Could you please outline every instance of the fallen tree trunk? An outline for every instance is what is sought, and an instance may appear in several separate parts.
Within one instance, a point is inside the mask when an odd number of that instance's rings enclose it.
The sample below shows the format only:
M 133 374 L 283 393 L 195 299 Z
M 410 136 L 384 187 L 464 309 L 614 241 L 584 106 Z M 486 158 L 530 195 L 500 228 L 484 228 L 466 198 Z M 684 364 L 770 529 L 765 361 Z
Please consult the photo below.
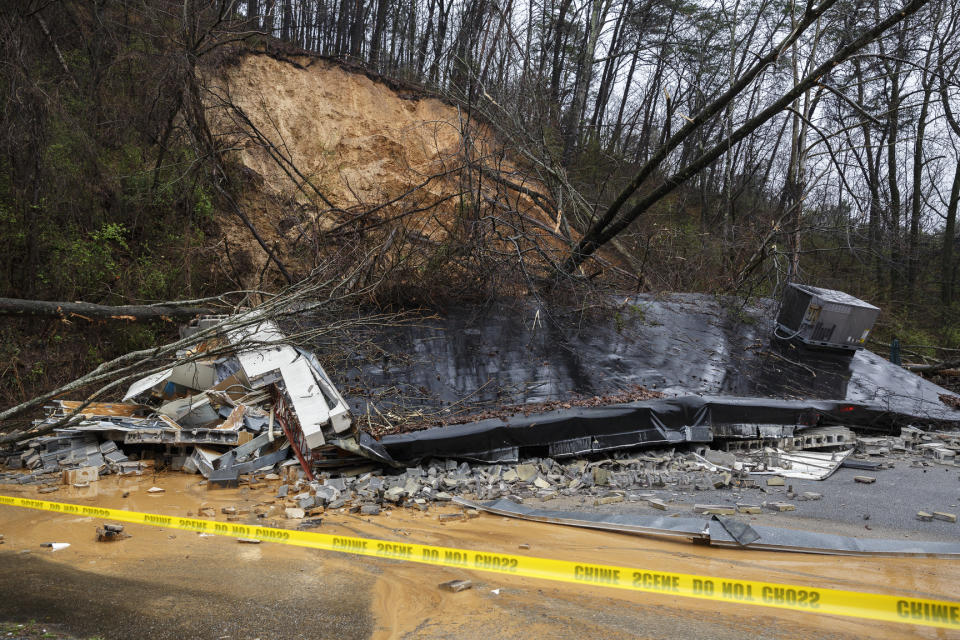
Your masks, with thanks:
M 928 364 L 908 364 L 904 365 L 904 368 L 914 373 L 923 374 L 929 374 L 938 373 L 947 370 L 954 369 L 960 366 L 960 359 L 953 360 Z
M 90 321 L 97 320 L 148 321 L 183 319 L 205 314 L 211 314 L 216 312 L 206 308 L 172 305 L 133 305 L 111 306 L 80 302 L 64 302 L 0 298 L 0 315 L 27 317 L 39 317 L 58 318 L 66 320 L 79 319 Z

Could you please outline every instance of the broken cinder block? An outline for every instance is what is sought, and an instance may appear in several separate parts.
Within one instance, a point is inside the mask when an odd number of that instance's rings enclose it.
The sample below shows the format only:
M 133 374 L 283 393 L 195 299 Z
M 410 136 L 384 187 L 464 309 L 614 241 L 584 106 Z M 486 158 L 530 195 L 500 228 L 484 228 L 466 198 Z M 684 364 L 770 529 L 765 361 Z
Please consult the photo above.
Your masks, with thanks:
M 460 511 L 459 513 L 453 513 L 439 514 L 438 518 L 440 522 L 447 522 L 461 520 L 466 520 L 466 515 Z
M 115 524 L 104 524 L 102 528 L 98 527 L 96 530 L 96 540 L 99 542 L 110 542 L 120 540 L 131 537 L 129 534 L 123 534 L 124 529 L 123 525 Z
M 439 585 L 441 589 L 447 590 L 455 593 L 472 588 L 472 582 L 469 580 L 452 580 Z
M 772 476 L 767 478 L 766 482 L 767 486 L 785 486 L 784 478 L 780 476 Z
M 955 514 L 944 512 L 934 511 L 932 515 L 934 519 L 955 523 L 957 522 L 957 515 Z
M 99 480 L 99 469 L 96 467 L 89 466 L 73 469 L 67 469 L 63 471 L 62 478 L 62 483 L 70 485 L 94 482 Z
M 796 509 L 795 505 L 785 502 L 773 502 L 766 505 L 771 510 L 779 512 L 791 511 L 795 511 Z
M 717 505 L 695 504 L 693 509 L 695 513 L 706 515 L 733 515 L 735 512 L 735 508 L 730 506 L 722 505 Z
M 876 482 L 876 478 L 869 476 L 854 476 L 854 481 L 858 483 L 871 484 Z
M 663 511 L 667 510 L 667 505 L 664 501 L 660 499 L 651 498 L 646 500 L 649 506 L 659 510 L 663 510 Z

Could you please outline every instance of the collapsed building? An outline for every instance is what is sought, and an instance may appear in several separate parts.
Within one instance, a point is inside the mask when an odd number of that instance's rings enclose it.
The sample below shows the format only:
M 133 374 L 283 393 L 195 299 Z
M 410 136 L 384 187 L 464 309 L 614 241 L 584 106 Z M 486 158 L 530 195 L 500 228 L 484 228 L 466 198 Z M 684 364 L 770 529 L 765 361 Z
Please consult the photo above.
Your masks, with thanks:
M 774 325 L 747 322 L 732 329 L 707 299 L 633 297 L 629 304 L 638 309 L 632 329 L 644 338 L 631 342 L 623 325 L 612 331 L 599 326 L 580 338 L 511 325 L 518 314 L 489 313 L 489 328 L 501 323 L 500 332 L 488 336 L 496 345 L 472 345 L 474 337 L 487 338 L 488 334 L 452 324 L 435 335 L 386 336 L 387 346 L 412 355 L 407 365 L 367 368 L 356 376 L 370 393 L 403 379 L 428 392 L 453 380 L 466 382 L 453 396 L 476 396 L 492 380 L 502 383 L 486 401 L 520 399 L 520 409 L 439 426 L 426 422 L 379 434 L 353 416 L 370 409 L 369 397 L 344 397 L 313 353 L 290 343 L 275 321 L 248 312 L 237 316 L 201 316 L 181 331 L 198 342 L 178 353 L 178 362 L 133 382 L 119 403 L 53 402 L 38 427 L 66 421 L 48 434 L 25 439 L 0 454 L 8 470 L 3 481 L 35 484 L 91 482 L 104 474 L 142 473 L 147 465 L 203 475 L 213 485 L 236 485 L 242 478 L 291 468 L 307 482 L 349 467 L 401 469 L 442 460 L 442 471 L 452 462 L 513 466 L 526 459 L 562 461 L 634 450 L 677 450 L 687 455 L 681 469 L 702 471 L 701 484 L 715 484 L 710 473 L 756 474 L 773 473 L 823 479 L 842 464 L 856 464 L 849 456 L 858 438 L 899 437 L 904 428 L 958 423 L 960 413 L 936 398 L 949 392 L 858 348 L 863 347 L 878 310 L 841 292 L 794 286 Z M 555 398 L 569 396 L 574 367 L 582 385 L 604 393 L 593 380 L 662 389 L 633 401 L 536 404 L 552 396 L 505 396 L 503 380 L 545 379 Z M 841 355 L 781 355 L 759 346 L 765 330 L 783 341 L 844 350 Z M 527 334 L 526 357 L 536 368 L 502 366 L 512 355 L 496 359 L 496 346 L 519 353 L 504 334 Z M 583 354 L 574 365 L 550 366 L 548 352 L 560 338 Z M 703 454 L 721 449 L 752 454 L 745 460 L 706 461 Z M 953 441 L 937 441 L 932 453 L 952 459 Z M 769 391 L 779 382 L 803 387 L 779 394 Z M 559 491 L 544 474 L 542 492 Z M 758 317 L 773 319 L 770 307 L 757 311 Z M 467 376 L 458 369 L 458 359 L 466 361 Z M 652 482 L 634 476 L 636 487 Z M 468 359 L 455 352 L 466 344 Z M 446 488 L 437 480 L 433 495 Z
M 198 473 L 216 483 L 236 483 L 240 475 L 290 462 L 298 463 L 309 479 L 317 466 L 347 464 L 365 452 L 364 446 L 375 442 L 365 434 L 358 433 L 346 403 L 314 355 L 286 343 L 284 335 L 272 320 L 252 321 L 222 332 L 217 329 L 231 326 L 226 316 L 208 316 L 197 319 L 181 331 L 184 338 L 214 328 L 214 336 L 178 353 L 179 363 L 133 382 L 120 403 L 88 403 L 59 400 L 47 407 L 48 415 L 34 425 L 38 427 L 67 420 L 51 434 L 24 440 L 18 450 L 6 452 L 6 468 L 21 468 L 30 472 L 10 477 L 23 484 L 41 483 L 62 472 L 64 482 L 88 482 L 105 473 L 135 473 L 141 471 L 147 458 L 169 469 Z M 206 356 L 214 346 L 228 355 Z

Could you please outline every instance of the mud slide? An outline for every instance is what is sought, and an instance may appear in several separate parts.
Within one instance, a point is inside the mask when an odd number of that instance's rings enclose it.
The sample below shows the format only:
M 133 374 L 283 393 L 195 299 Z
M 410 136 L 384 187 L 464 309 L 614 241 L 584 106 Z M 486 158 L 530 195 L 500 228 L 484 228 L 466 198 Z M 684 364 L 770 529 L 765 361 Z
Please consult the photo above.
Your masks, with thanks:
M 460 109 L 435 98 L 400 92 L 363 74 L 345 69 L 332 62 L 302 57 L 282 60 L 263 54 L 249 53 L 205 80 L 209 122 L 245 181 L 241 206 L 267 244 L 278 247 L 284 260 L 303 273 L 329 257 L 331 246 L 348 252 L 362 245 L 382 263 L 416 262 L 417 256 L 439 253 L 444 256 L 467 239 L 478 241 L 475 226 L 492 215 L 505 219 L 508 233 L 516 233 L 523 218 L 521 233 L 539 246 L 566 247 L 557 238 L 554 216 L 543 211 L 528 198 L 489 178 L 492 174 L 514 181 L 539 194 L 544 191 L 530 176 L 516 176 L 509 153 L 488 128 Z M 229 245 L 247 252 L 258 268 L 267 256 L 253 247 L 250 232 L 231 211 L 217 219 Z M 502 238 L 482 242 L 503 242 Z

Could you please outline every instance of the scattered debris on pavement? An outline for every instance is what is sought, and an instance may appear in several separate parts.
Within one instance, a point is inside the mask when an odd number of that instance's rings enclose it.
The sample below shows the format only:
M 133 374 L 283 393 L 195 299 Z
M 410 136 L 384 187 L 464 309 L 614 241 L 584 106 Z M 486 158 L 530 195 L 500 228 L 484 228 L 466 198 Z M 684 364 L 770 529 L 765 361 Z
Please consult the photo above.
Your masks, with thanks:
M 440 588 L 454 593 L 466 590 L 472 588 L 473 584 L 470 580 L 452 580 L 439 584 Z
M 124 526 L 117 524 L 110 524 L 108 523 L 96 529 L 96 540 L 100 542 L 112 542 L 132 537 L 129 534 L 124 533 Z

